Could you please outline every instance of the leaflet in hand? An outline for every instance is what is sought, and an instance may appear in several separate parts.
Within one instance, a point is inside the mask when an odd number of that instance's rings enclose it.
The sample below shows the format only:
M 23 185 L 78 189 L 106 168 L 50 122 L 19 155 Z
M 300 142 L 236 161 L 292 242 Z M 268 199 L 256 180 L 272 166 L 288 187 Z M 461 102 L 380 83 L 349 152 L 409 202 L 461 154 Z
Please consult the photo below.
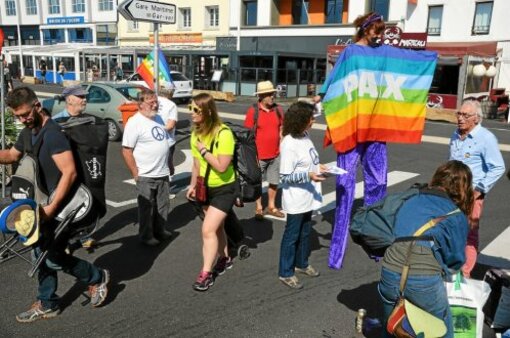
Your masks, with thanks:
M 335 166 L 327 166 L 326 168 L 326 172 L 329 174 L 339 175 L 343 175 L 349 172 L 347 172 L 347 171 L 342 168 Z

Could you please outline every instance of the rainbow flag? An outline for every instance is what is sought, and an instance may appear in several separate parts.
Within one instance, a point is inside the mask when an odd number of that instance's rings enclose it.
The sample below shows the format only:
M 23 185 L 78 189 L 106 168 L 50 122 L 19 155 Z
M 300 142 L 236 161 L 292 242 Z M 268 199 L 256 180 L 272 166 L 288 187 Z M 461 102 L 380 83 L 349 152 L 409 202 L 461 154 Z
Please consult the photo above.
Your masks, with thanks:
M 152 51 L 142 62 L 137 69 L 137 73 L 142 77 L 149 87 L 150 89 L 154 90 L 154 51 Z M 165 82 L 172 83 L 169 67 L 165 57 L 161 49 L 158 49 L 159 77 L 160 84 Z
M 438 53 L 429 51 L 413 51 L 384 45 L 376 48 L 352 44 L 348 46 L 339 57 L 331 73 L 319 92 L 326 94 L 322 100 L 329 132 L 327 138 L 334 146 L 337 152 L 346 152 L 353 149 L 357 143 L 372 141 L 407 143 L 420 143 L 424 126 L 426 111 L 426 101 L 433 77 Z

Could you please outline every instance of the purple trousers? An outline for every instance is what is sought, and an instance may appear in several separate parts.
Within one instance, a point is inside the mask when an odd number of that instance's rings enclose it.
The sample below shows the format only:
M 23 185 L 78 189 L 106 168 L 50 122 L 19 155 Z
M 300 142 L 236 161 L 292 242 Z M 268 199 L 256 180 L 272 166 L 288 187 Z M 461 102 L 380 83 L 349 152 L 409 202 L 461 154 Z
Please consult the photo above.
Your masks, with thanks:
M 329 268 L 338 269 L 342 266 L 343 259 L 347 245 L 347 239 L 352 208 L 355 195 L 355 191 L 357 168 L 360 159 L 363 170 L 364 182 L 364 205 L 370 205 L 376 202 L 385 196 L 387 184 L 387 152 L 386 143 L 382 142 L 366 142 L 358 144 L 354 149 L 344 153 L 338 153 L 337 158 L 337 165 L 349 172 L 344 175 L 338 175 L 336 183 L 336 203 L 335 220 L 330 248 L 329 263 Z

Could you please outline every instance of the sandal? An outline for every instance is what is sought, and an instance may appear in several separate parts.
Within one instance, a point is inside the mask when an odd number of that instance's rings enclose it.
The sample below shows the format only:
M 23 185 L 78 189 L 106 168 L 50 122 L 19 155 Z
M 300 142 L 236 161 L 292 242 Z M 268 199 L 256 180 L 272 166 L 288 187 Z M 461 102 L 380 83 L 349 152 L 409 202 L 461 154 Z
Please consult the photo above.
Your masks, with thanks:
M 258 220 L 263 220 L 264 218 L 264 213 L 263 209 L 256 209 L 255 214 L 255 219 Z
M 285 214 L 282 212 L 277 208 L 271 208 L 273 209 L 268 209 L 268 214 L 269 214 L 275 217 L 280 218 L 285 218 Z

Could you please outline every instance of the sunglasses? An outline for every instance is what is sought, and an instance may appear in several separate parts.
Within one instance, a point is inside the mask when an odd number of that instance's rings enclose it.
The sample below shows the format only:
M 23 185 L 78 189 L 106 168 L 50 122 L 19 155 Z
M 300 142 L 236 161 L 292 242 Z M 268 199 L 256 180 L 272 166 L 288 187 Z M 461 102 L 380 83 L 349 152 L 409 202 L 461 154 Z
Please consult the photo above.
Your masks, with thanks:
M 202 114 L 202 110 L 198 107 L 196 105 L 190 104 L 188 106 L 189 111 L 194 113 L 200 115 Z

